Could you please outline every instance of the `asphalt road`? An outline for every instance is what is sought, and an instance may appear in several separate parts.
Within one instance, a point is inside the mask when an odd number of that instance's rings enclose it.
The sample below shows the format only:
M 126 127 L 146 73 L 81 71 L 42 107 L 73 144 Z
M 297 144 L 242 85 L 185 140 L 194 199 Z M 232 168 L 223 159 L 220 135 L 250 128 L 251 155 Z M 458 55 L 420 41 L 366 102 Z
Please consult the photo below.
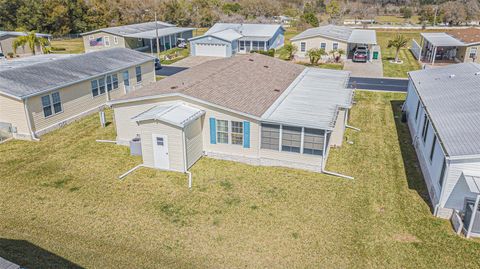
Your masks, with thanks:
M 354 77 L 350 77 L 348 87 L 353 88 L 365 90 L 387 91 L 402 92 L 406 92 L 408 85 L 408 79 L 402 79 L 380 78 Z

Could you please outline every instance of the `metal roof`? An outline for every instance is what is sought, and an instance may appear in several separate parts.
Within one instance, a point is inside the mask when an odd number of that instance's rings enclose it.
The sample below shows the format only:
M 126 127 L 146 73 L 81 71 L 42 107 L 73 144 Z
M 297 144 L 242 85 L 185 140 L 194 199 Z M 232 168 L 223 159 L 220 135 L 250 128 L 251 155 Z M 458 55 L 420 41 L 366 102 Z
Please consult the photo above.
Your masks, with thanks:
M 24 99 L 45 92 L 57 89 L 109 73 L 114 72 L 153 60 L 153 57 L 143 53 L 128 49 L 122 48 L 115 48 L 113 49 L 104 50 L 53 60 L 47 63 L 38 63 L 21 67 L 0 71 L 0 93 L 19 99 Z
M 350 73 L 345 71 L 330 70 L 315 68 L 307 68 L 297 78 L 282 95 L 262 116 L 263 121 L 327 130 L 330 130 L 334 128 L 339 107 L 350 108 L 352 103 L 353 90 L 347 89 L 347 85 Z
M 40 54 L 42 55 L 37 55 L 33 56 L 17 58 L 5 60 L 0 60 L 0 71 L 21 67 L 27 66 L 39 63 L 46 63 L 55 60 L 68 57 L 74 56 L 77 54 Z
M 439 139 L 442 143 L 448 156 L 457 156 L 480 155 L 480 94 L 479 90 L 480 80 L 480 65 L 473 63 L 462 63 L 442 67 L 415 71 L 408 73 L 437 133 Z
M 201 36 L 194 37 L 189 39 L 190 41 L 193 40 L 201 39 L 207 37 L 213 37 L 229 42 L 242 38 L 243 36 L 234 30 L 232 29 L 227 29 L 217 32 L 216 32 L 209 34 L 205 34 Z
M 466 171 L 462 171 L 462 173 L 469 188 L 470 192 L 478 194 L 480 194 L 480 176 L 478 172 Z
M 438 47 L 439 46 L 449 47 L 450 46 L 465 46 L 465 44 L 459 40 L 445 33 L 421 33 L 421 34 L 425 40 L 426 40 L 433 45 Z
M 145 32 L 153 30 L 155 30 L 157 26 L 156 25 L 155 21 L 151 21 L 153 22 L 148 22 L 128 25 L 118 26 L 98 29 L 96 30 L 84 33 L 81 35 L 87 35 L 93 33 L 100 32 L 104 32 L 120 36 L 125 36 L 133 34 Z M 160 21 L 157 21 L 158 25 L 158 28 L 161 29 L 169 27 L 175 27 L 175 25 Z
M 377 43 L 375 30 L 354 29 L 348 39 L 348 43 L 366 44 L 376 45 Z
M 349 39 L 352 33 L 353 29 L 348 27 L 329 24 L 330 25 L 319 26 L 321 27 L 312 28 L 308 29 L 292 38 L 291 40 L 293 41 L 311 37 L 318 36 L 322 36 L 333 39 L 341 41 L 348 42 Z
M 139 122 L 149 120 L 156 120 L 165 122 L 182 128 L 186 126 L 191 122 L 195 120 L 205 114 L 205 111 L 188 105 L 181 102 L 176 103 L 163 105 L 158 105 L 151 108 L 132 118 L 132 121 Z
M 24 32 L 14 31 L 0 31 L 0 37 L 5 36 L 9 36 L 7 35 L 14 36 L 25 36 L 29 33 Z M 52 36 L 51 34 L 37 33 L 36 34 L 37 37 L 41 37 L 48 38 Z
M 192 31 L 196 29 L 194 28 L 188 28 L 178 27 L 174 26 L 176 27 L 172 27 L 160 28 L 158 29 L 158 33 L 159 37 L 166 36 L 174 34 L 181 33 L 188 31 Z M 130 37 L 148 39 L 156 39 L 156 30 L 150 30 L 148 31 L 131 34 L 125 35 L 125 37 Z
M 279 28 L 282 28 L 282 25 L 278 24 L 250 24 L 228 23 L 217 23 L 211 27 L 204 35 L 210 35 L 214 33 L 226 30 L 231 29 L 235 31 L 245 37 L 271 37 L 277 32 Z

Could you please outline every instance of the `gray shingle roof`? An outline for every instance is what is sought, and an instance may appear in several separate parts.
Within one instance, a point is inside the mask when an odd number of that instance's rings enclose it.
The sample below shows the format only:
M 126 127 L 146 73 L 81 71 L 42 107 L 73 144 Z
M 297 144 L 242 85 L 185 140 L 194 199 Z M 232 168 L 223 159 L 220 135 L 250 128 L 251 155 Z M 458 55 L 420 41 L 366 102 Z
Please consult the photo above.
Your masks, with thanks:
M 115 48 L 113 49 L 104 50 L 53 60 L 47 63 L 41 63 L 0 71 L 0 92 L 16 98 L 21 99 L 83 81 L 105 74 L 154 60 L 152 56 L 132 50 L 123 48 Z
M 331 25 L 326 25 L 314 28 L 308 29 L 292 38 L 291 40 L 293 41 L 316 36 L 322 36 L 333 39 L 341 41 L 347 42 L 349 38 L 352 33 L 353 29 L 344 26 L 340 26 L 329 24 Z
M 101 31 L 109 33 L 120 36 L 124 36 L 154 30 L 156 29 L 155 21 L 151 22 L 149 22 L 127 25 L 119 26 L 104 28 L 92 31 L 83 34 L 81 35 L 85 35 Z M 160 29 L 169 27 L 173 27 L 176 26 L 165 22 L 158 21 L 158 28 Z
M 440 68 L 429 69 L 410 72 L 409 74 L 437 132 L 438 136 L 449 156 L 454 156 L 475 155 L 480 154 L 480 93 L 479 89 L 480 81 L 480 65 L 472 63 L 466 63 L 452 65 Z

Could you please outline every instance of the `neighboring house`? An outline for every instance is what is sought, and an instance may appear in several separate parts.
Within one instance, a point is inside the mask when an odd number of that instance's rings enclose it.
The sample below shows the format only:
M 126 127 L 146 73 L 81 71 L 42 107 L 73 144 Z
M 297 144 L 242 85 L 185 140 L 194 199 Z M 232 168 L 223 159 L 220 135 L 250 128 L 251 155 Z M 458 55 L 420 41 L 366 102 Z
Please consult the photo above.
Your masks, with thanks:
M 44 57 L 44 61 L 37 60 L 30 64 L 25 63 L 16 65 L 12 64 L 10 68 L 0 68 L 0 127 L 9 126 L 14 138 L 27 139 L 33 139 L 47 132 L 62 126 L 83 116 L 103 108 L 106 102 L 112 98 L 117 98 L 155 80 L 153 57 L 133 50 L 116 48 L 108 50 L 54 59 Z
M 118 144 L 128 145 L 133 138 L 140 137 L 144 165 L 148 167 L 185 172 L 202 156 L 242 162 L 255 165 L 281 166 L 292 167 L 323 172 L 330 147 L 341 145 L 348 113 L 352 103 L 353 90 L 347 88 L 349 72 L 305 67 L 270 57 L 254 53 L 209 61 L 164 79 L 143 89 L 108 102 L 114 110 Z
M 204 56 L 229 57 L 237 53 L 247 53 L 251 51 L 267 51 L 270 49 L 276 49 L 281 48 L 284 44 L 284 29 L 281 25 L 263 24 L 244 24 L 222 23 L 217 23 L 203 35 L 188 39 L 190 40 L 191 56 Z
M 358 46 L 366 46 L 368 49 L 369 58 L 371 61 L 373 57 L 373 53 L 377 43 L 375 30 L 354 29 L 344 26 L 328 25 L 308 29 L 301 33 L 291 39 L 292 44 L 296 45 L 298 49 L 294 56 L 301 59 L 304 58 L 308 58 L 307 54 L 308 50 L 315 48 L 320 48 L 324 49 L 326 53 L 330 53 L 332 51 L 342 50 L 346 53 L 342 57 L 344 58 L 351 57 L 355 48 Z
M 139 51 L 152 53 L 157 51 L 156 39 L 157 35 L 157 28 L 158 26 L 159 47 L 159 51 L 164 51 L 176 47 L 179 37 L 187 40 L 193 36 L 193 31 L 196 28 L 189 28 L 177 27 L 174 25 L 159 21 L 158 23 L 150 22 L 128 25 L 105 28 L 92 31 L 82 34 L 84 44 L 85 52 L 89 52 L 94 51 L 111 48 L 127 48 Z
M 21 36 L 25 36 L 28 34 L 24 32 L 1 31 L 0 32 L 0 50 L 6 57 L 10 54 L 15 54 L 14 47 L 13 49 L 13 44 L 16 39 Z M 16 55 L 24 56 L 27 55 L 31 55 L 32 53 L 31 49 L 29 48 L 28 44 L 24 45 L 26 46 L 18 47 L 16 51 Z M 37 37 L 41 37 L 50 40 L 51 36 L 52 35 L 46 34 L 36 33 Z M 42 48 L 40 46 L 36 46 L 35 50 L 36 54 L 43 54 Z
M 404 107 L 408 124 L 420 165 L 433 206 L 435 215 L 442 218 L 453 218 L 463 222 L 463 228 L 466 236 L 480 236 L 480 214 L 478 205 L 480 197 L 480 105 L 480 96 L 479 92 L 480 78 L 480 65 L 472 62 L 443 67 L 409 72 L 410 79 L 407 98 Z
M 412 51 L 417 59 L 426 63 L 434 64 L 436 62 L 449 62 L 454 63 L 479 62 L 478 57 L 480 46 L 480 29 L 476 28 L 468 28 L 464 29 L 457 29 L 441 33 L 421 33 L 421 40 L 419 45 L 415 40 L 412 44 Z

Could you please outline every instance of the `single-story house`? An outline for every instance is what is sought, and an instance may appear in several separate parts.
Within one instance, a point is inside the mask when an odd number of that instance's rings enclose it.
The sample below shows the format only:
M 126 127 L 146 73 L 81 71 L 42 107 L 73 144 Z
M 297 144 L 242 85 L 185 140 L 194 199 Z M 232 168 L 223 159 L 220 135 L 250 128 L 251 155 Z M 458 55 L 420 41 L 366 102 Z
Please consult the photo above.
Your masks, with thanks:
M 462 63 L 471 62 L 480 62 L 478 58 L 478 52 L 480 49 L 480 29 L 476 28 L 468 28 L 464 29 L 457 29 L 446 32 L 428 33 L 421 33 L 420 45 L 414 40 L 412 43 L 412 51 L 417 59 L 426 63 L 434 64 L 440 62 Z
M 140 138 L 144 165 L 148 167 L 185 172 L 202 156 L 242 162 L 255 165 L 282 166 L 325 172 L 325 166 L 330 146 L 341 146 L 349 110 L 352 105 L 353 91 L 347 87 L 350 72 L 312 68 L 254 53 L 209 61 L 181 72 L 145 87 L 142 91 L 134 92 L 107 102 L 113 108 L 118 144 L 127 145 L 135 138 Z
M 328 52 L 342 50 L 346 53 L 341 57 L 348 58 L 352 57 L 354 49 L 358 46 L 366 46 L 368 50 L 369 60 L 373 60 L 373 52 L 376 48 L 377 43 L 375 30 L 355 29 L 344 26 L 339 26 L 331 24 L 308 29 L 292 38 L 291 40 L 292 44 L 296 45 L 298 49 L 294 56 L 301 59 L 304 58 L 308 58 L 307 51 L 313 48 L 319 48 L 324 49 L 327 54 Z
M 270 24 L 246 24 L 224 23 L 216 23 L 203 35 L 188 39 L 190 40 L 191 56 L 204 56 L 229 57 L 238 53 L 247 53 L 251 51 L 267 51 L 270 49 L 276 49 L 281 48 L 284 44 L 284 29 L 282 25 Z
M 128 25 L 104 28 L 88 32 L 82 34 L 85 52 L 88 52 L 111 48 L 127 48 L 139 51 L 152 53 L 159 51 L 164 51 L 176 47 L 179 37 L 187 40 L 193 36 L 193 31 L 196 28 L 188 28 L 180 27 L 164 22 L 159 21 L 157 22 L 150 22 Z M 159 49 L 157 47 L 157 29 L 158 27 Z
M 25 139 L 35 139 L 39 136 L 88 114 L 98 111 L 103 108 L 108 100 L 119 97 L 140 88 L 141 86 L 155 81 L 154 64 L 154 58 L 146 54 L 127 49 L 118 48 L 67 57 L 61 57 L 51 60 L 45 56 L 43 62 L 38 59 L 31 64 L 25 64 L 11 65 L 11 68 L 0 68 L 0 128 L 7 128 L 14 138 Z
M 6 58 L 10 54 L 23 56 L 32 54 L 32 52 L 28 45 L 17 48 L 16 53 L 14 52 L 13 44 L 16 39 L 21 36 L 25 36 L 28 34 L 24 32 L 3 31 L 0 31 L 0 52 L 4 54 Z M 49 40 L 52 36 L 49 34 L 36 33 L 36 37 L 44 38 Z M 40 46 L 36 46 L 35 51 L 36 54 L 43 54 L 42 48 Z
M 458 222 L 462 222 L 463 230 L 467 236 L 480 236 L 480 214 L 479 210 L 480 190 L 480 117 L 480 95 L 478 90 L 480 83 L 480 65 L 475 63 L 463 63 L 449 66 L 409 72 L 409 78 L 408 95 L 403 107 L 420 165 L 433 206 L 435 215 L 442 218 L 455 218 Z

